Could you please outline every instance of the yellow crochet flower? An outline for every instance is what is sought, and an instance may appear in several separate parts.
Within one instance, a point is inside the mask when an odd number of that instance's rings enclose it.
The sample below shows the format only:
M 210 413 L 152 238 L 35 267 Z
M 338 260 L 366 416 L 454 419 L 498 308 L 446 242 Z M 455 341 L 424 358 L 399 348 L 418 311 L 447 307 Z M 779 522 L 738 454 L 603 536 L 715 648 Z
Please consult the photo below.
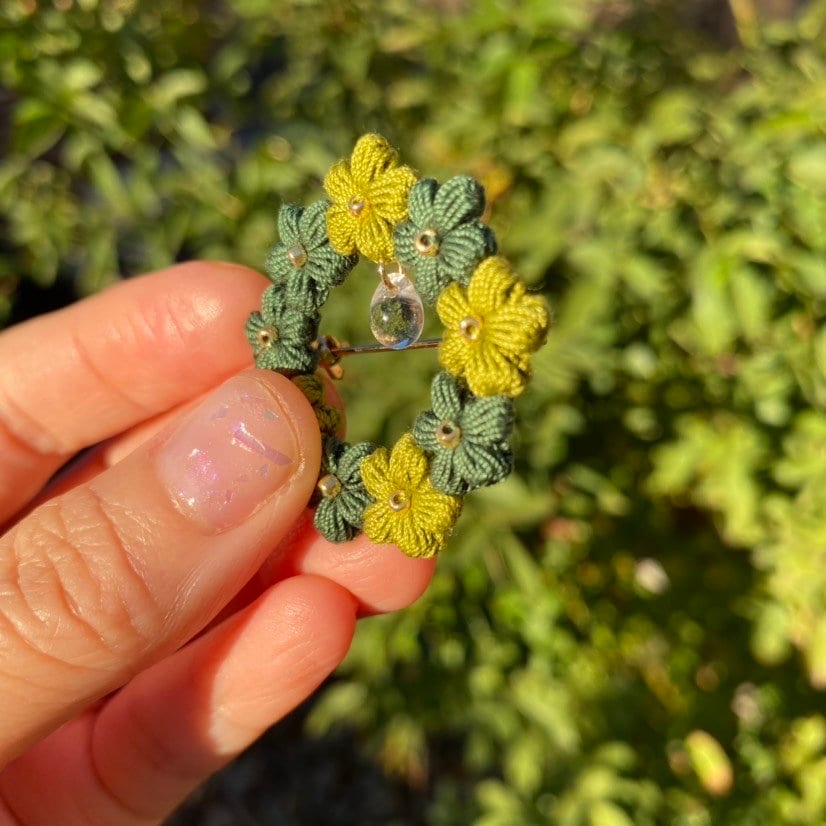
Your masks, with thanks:
M 327 213 L 327 229 L 331 247 L 341 255 L 361 254 L 376 262 L 394 261 L 393 226 L 407 219 L 407 200 L 409 191 L 417 178 L 408 166 L 399 166 L 397 153 L 382 136 L 367 133 L 357 141 L 349 162 L 343 159 L 332 166 L 325 178 L 324 187 L 332 202 Z
M 428 464 L 424 453 L 415 443 L 411 433 L 406 433 L 394 446 L 391 453 L 385 448 L 379 448 L 361 462 L 361 475 L 366 490 L 375 501 L 366 508 L 364 514 L 363 531 L 373 542 L 394 544 L 410 557 L 432 557 L 440 551 L 461 510 L 462 498 L 441 493 L 434 488 L 428 476 Z
M 541 345 L 548 327 L 548 314 L 544 301 L 539 297 L 526 294 L 525 285 L 513 275 L 509 264 L 504 258 L 497 256 L 484 259 L 475 270 L 466 289 L 454 281 L 441 294 L 437 303 L 437 313 L 446 327 L 439 353 L 440 364 L 449 372 L 464 379 L 472 393 L 477 397 L 498 395 L 517 396 L 524 390 L 529 376 L 529 356 Z

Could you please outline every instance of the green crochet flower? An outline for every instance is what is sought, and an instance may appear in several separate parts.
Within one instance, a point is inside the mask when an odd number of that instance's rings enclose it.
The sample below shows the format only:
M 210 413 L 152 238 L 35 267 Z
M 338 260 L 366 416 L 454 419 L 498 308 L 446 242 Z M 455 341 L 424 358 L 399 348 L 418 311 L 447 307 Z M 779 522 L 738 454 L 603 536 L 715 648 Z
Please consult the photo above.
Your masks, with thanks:
M 372 501 L 361 479 L 360 468 L 362 460 L 375 451 L 376 446 L 365 441 L 352 445 L 342 442 L 332 435 L 324 439 L 321 476 L 318 487 L 321 495 L 314 518 L 314 526 L 324 537 L 333 542 L 343 542 L 351 539 L 361 530 L 364 510 Z
M 395 256 L 406 267 L 415 272 L 415 286 L 425 301 L 432 304 L 447 285 L 454 280 L 466 286 L 479 261 L 496 252 L 496 242 L 492 231 L 479 220 L 485 205 L 484 189 L 478 181 L 466 175 L 460 175 L 447 180 L 441 187 L 434 179 L 423 179 L 412 187 L 408 200 L 409 220 L 395 228 Z
M 272 285 L 266 289 L 262 297 L 262 311 L 250 314 L 244 330 L 254 352 L 256 368 L 287 371 L 302 373 L 311 372 L 317 367 L 318 355 L 311 345 L 318 333 L 319 316 L 311 294 L 306 292 L 301 284 L 289 282 L 285 285 Z
M 330 202 L 323 199 L 306 208 L 290 204 L 283 205 L 279 211 L 278 226 L 280 240 L 270 251 L 265 264 L 266 273 L 275 284 L 282 284 L 288 281 L 298 281 L 312 296 L 316 307 L 320 307 L 326 300 L 331 288 L 342 283 L 358 261 L 358 256 L 344 256 L 335 252 L 330 245 L 326 228 L 326 213 Z
M 334 433 L 341 423 L 341 412 L 337 408 L 326 403 L 324 396 L 324 382 L 317 374 L 304 374 L 293 377 L 292 381 L 299 388 L 310 403 L 315 414 L 322 435 Z
M 511 400 L 504 396 L 477 398 L 467 391 L 449 373 L 441 372 L 434 377 L 431 391 L 432 409 L 418 415 L 412 430 L 415 441 L 431 457 L 430 477 L 435 489 L 453 495 L 463 495 L 471 490 L 496 483 L 507 476 L 512 469 L 513 457 L 507 442 L 513 427 L 513 406 Z

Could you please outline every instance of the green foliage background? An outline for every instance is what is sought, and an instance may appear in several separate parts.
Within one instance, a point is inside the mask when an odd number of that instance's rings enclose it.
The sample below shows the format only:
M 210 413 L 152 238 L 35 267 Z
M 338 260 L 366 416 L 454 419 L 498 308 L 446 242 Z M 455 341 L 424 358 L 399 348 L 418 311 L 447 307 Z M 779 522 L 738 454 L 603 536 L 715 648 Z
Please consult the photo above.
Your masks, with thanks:
M 431 824 L 558 824 L 562 826 L 823 824 L 826 811 L 826 325 L 826 3 L 813 1 L 794 21 L 759 25 L 738 1 L 740 44 L 726 48 L 693 32 L 677 4 L 554 0 L 385 0 L 182 2 L 119 0 L 9 0 L 0 14 L 0 292 L 7 319 L 21 283 L 69 283 L 85 294 L 116 278 L 194 257 L 230 259 L 261 267 L 280 202 L 315 199 L 326 167 L 368 129 L 385 133 L 414 167 L 441 178 L 467 170 L 484 180 L 501 246 L 529 282 L 548 296 L 556 321 L 529 392 L 519 400 L 518 473 L 504 484 L 470 497 L 457 535 L 426 597 L 407 612 L 363 623 L 350 656 L 309 717 L 311 732 L 353 724 L 382 765 L 428 795 Z M 354 436 L 390 439 L 425 402 L 434 360 L 422 354 L 408 357 L 404 381 L 388 389 L 376 363 L 355 364 L 344 386 Z M 325 315 L 325 330 L 358 341 L 367 331 L 350 308 L 367 305 L 373 279 L 351 279 L 352 300 Z

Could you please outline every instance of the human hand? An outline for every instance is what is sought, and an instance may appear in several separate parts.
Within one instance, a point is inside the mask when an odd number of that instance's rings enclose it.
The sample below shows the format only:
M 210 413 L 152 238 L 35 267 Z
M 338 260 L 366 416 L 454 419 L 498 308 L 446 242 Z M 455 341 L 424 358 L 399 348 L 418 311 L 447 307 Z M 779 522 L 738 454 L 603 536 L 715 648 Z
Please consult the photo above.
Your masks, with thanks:
M 9 329 L 0 336 L 0 521 L 8 527 L 0 542 L 0 768 L 0 824 L 115 824 L 125 826 L 158 822 L 193 788 L 309 695 L 344 657 L 358 615 L 402 608 L 422 593 L 432 573 L 432 561 L 408 559 L 392 546 L 372 546 L 363 536 L 346 545 L 333 545 L 316 534 L 304 511 L 319 470 L 320 437 L 312 410 L 296 386 L 278 374 L 242 369 L 251 362 L 242 324 L 261 294 L 263 277 L 232 265 L 193 263 L 120 284 L 82 303 Z M 47 481 L 72 455 L 97 445 L 52 482 Z

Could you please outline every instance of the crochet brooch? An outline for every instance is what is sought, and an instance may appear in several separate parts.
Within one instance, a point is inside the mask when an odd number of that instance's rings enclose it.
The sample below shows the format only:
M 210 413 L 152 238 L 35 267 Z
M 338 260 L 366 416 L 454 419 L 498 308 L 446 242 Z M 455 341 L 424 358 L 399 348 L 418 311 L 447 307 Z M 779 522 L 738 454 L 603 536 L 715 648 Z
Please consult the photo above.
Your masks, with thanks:
M 513 398 L 524 391 L 529 375 L 529 357 L 543 342 L 550 319 L 542 297 L 530 294 L 497 250 L 495 235 L 481 220 L 486 198 L 480 182 L 461 174 L 441 184 L 431 178 L 419 179 L 409 167 L 400 165 L 396 151 L 380 135 L 366 134 L 357 141 L 350 159 L 335 163 L 323 181 L 327 196 L 306 208 L 284 204 L 278 216 L 279 238 L 266 260 L 266 272 L 273 283 L 263 292 L 261 312 L 252 312 L 245 327 L 258 366 L 290 376 L 314 406 L 324 444 L 314 523 L 319 532 L 334 543 L 350 540 L 362 530 L 375 543 L 393 543 L 411 557 L 431 557 L 443 548 L 469 491 L 498 482 L 510 473 L 514 459 L 508 442 L 513 428 Z M 390 450 L 365 442 L 350 445 L 336 437 L 339 412 L 324 402 L 323 381 L 315 372 L 319 366 L 338 376 L 343 353 L 436 346 L 442 370 L 432 379 L 431 408 L 419 414 L 413 425 Z M 378 283 L 370 305 L 370 327 L 379 345 L 349 348 L 318 334 L 319 312 L 332 288 L 342 284 L 362 255 L 378 265 Z M 441 340 L 421 343 L 425 304 L 434 305 L 444 328 Z

